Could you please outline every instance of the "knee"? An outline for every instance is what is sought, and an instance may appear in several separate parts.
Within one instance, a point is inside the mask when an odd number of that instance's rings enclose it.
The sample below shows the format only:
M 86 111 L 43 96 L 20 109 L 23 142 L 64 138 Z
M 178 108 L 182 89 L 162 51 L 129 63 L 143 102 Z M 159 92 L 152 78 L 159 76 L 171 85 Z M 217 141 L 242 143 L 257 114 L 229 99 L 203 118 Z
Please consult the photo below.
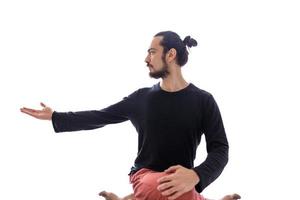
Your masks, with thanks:
M 134 191 L 136 198 L 136 199 L 159 200 L 167 200 L 167 198 L 164 198 L 161 194 L 159 190 L 157 189 L 158 185 L 157 180 L 159 178 L 159 174 L 150 174 L 145 176 L 139 180 L 139 181 L 135 188 L 134 186 Z
M 144 191 L 148 191 L 160 193 L 159 192 L 158 188 L 157 190 L 158 185 L 157 181 L 160 176 L 157 175 L 159 174 L 151 174 L 144 176 L 140 181 L 140 189 Z
M 156 173 L 148 176 L 147 175 L 140 180 L 140 185 L 139 190 L 141 193 L 139 194 L 143 194 L 145 199 L 154 200 L 168 200 L 168 198 L 167 196 L 163 196 L 159 190 L 157 189 L 158 185 L 158 184 L 157 180 L 165 174 L 161 173 Z M 194 189 L 190 191 L 186 193 L 185 193 L 176 199 L 177 200 L 196 200 L 196 193 Z

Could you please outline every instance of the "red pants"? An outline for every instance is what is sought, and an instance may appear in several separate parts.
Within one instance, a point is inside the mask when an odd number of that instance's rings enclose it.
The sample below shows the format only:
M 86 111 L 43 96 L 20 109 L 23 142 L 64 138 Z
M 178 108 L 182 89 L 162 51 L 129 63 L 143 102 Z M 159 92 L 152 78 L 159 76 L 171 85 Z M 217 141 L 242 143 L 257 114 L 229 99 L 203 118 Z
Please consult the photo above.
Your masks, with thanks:
M 130 182 L 133 186 L 135 200 L 168 200 L 166 196 L 163 196 L 159 190 L 157 190 L 158 185 L 157 180 L 161 177 L 167 175 L 165 172 L 157 172 L 147 169 L 144 168 L 139 170 L 139 171 L 132 175 L 130 175 Z M 197 193 L 195 189 L 194 189 L 190 191 L 177 198 L 176 200 L 205 200 L 205 198 L 198 193 Z

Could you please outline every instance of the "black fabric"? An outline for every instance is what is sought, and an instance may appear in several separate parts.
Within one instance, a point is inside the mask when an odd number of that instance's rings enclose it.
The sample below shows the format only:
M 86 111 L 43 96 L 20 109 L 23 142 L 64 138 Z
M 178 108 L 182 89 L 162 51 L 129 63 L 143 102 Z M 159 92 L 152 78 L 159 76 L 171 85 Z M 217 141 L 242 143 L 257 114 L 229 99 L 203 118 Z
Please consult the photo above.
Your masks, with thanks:
M 55 132 L 86 130 L 100 128 L 106 125 L 123 122 L 127 120 L 130 120 L 138 132 L 138 153 L 134 165 L 131 169 L 130 174 L 134 173 L 143 167 L 157 171 L 163 171 L 173 165 L 180 165 L 194 170 L 200 178 L 200 182 L 196 186 L 196 190 L 200 192 L 218 177 L 221 173 L 228 161 L 228 143 L 219 109 L 212 95 L 205 91 L 198 88 L 191 83 L 185 88 L 176 92 L 168 92 L 161 89 L 159 83 L 149 88 L 141 88 L 119 102 L 101 110 L 95 110 L 75 112 L 53 112 L 52 121 Z M 207 151 L 207 157 L 205 161 L 198 166 L 194 167 L 194 162 L 197 148 L 200 143 L 202 134 L 205 135 Z

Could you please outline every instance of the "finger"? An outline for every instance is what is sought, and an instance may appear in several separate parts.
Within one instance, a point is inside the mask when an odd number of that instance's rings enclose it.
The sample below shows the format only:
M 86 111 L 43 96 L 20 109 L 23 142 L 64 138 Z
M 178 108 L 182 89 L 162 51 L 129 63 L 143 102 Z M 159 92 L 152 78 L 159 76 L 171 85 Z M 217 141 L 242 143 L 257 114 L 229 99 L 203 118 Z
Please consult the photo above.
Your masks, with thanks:
M 28 114 L 32 116 L 36 117 L 42 113 L 42 111 L 38 110 L 31 109 L 25 108 L 24 108 L 20 110 L 22 111 L 21 112 Z
M 35 112 L 37 112 L 37 110 L 24 107 L 20 109 L 22 110 L 21 111 Z
M 160 185 L 160 183 L 168 182 L 172 180 L 173 175 L 167 175 L 165 176 L 164 176 L 158 179 L 157 181 Z
M 168 200 L 174 200 L 181 196 L 183 193 L 181 192 L 177 192 L 172 195 L 168 197 Z
M 169 196 L 167 197 L 174 195 L 174 193 L 178 192 L 176 188 L 174 187 L 170 187 L 170 188 L 160 193 L 164 196 Z
M 37 112 L 37 111 L 30 109 L 22 108 L 21 111 L 22 112 L 26 114 L 33 114 Z
M 160 184 L 157 188 L 159 191 L 163 191 L 168 189 L 172 187 L 174 185 L 170 182 L 168 182 Z
M 45 108 L 47 106 L 42 102 L 40 102 L 40 105 Z
M 166 173 L 170 173 L 174 172 L 182 166 L 176 165 L 176 166 L 172 166 L 165 170 Z

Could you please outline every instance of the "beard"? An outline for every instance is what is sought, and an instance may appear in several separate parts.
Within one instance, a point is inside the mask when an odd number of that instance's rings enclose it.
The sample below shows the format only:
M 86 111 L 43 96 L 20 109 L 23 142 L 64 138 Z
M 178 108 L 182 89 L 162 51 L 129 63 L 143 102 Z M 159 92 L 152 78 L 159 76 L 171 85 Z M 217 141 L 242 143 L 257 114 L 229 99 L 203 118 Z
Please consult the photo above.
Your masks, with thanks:
M 161 69 L 157 71 L 151 72 L 149 72 L 149 76 L 156 79 L 161 78 L 165 78 L 169 75 L 168 66 L 165 60 L 165 57 L 162 57 L 163 63 L 163 65 Z M 148 67 L 152 67 L 151 65 Z
M 156 79 L 161 78 L 166 78 L 168 75 L 169 74 L 168 67 L 167 65 L 163 65 L 162 69 L 158 70 L 159 71 L 149 72 L 149 76 Z

